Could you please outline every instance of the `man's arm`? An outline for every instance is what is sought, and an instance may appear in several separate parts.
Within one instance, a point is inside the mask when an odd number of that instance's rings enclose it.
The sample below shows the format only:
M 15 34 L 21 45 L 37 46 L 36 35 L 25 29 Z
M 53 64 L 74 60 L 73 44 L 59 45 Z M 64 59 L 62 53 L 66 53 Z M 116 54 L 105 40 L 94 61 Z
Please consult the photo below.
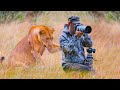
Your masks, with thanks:
M 60 47 L 61 47 L 63 51 L 70 53 L 74 50 L 74 47 L 77 43 L 77 36 L 75 35 L 74 34 L 73 38 L 69 41 L 65 36 L 61 35 L 60 40 Z
M 83 37 L 82 38 L 82 43 L 84 47 L 92 47 L 93 45 L 93 41 L 89 35 L 84 33 Z

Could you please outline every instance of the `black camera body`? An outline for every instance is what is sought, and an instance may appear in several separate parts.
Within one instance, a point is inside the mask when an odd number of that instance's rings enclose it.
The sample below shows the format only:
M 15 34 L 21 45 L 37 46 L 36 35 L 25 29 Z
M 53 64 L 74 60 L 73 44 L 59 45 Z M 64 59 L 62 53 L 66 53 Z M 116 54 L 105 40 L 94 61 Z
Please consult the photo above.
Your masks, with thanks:
M 82 24 L 76 24 L 74 27 L 74 29 L 80 31 L 84 33 L 91 33 L 92 29 L 91 26 L 86 26 Z
M 96 49 L 90 48 L 88 48 L 87 51 L 89 53 L 95 53 L 96 51 Z

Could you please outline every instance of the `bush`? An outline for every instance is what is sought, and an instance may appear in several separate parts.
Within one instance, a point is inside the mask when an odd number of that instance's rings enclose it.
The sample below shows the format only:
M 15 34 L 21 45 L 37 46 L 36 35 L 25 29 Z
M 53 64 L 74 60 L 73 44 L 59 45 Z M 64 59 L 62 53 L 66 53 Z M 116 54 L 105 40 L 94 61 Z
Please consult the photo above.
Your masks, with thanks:
M 110 11 L 111 12 L 109 12 L 105 15 L 105 19 L 110 22 L 111 21 L 117 21 L 117 17 L 116 17 L 115 13 L 114 13 Z
M 23 21 L 26 19 L 27 15 L 30 16 L 30 15 L 35 19 L 31 21 L 36 21 L 37 17 L 41 15 L 42 14 L 48 15 L 48 14 L 52 12 L 44 11 L 0 11 L 0 23 L 8 23 L 16 20 Z M 86 15 L 90 16 L 89 15 L 95 18 L 103 17 L 107 22 L 116 21 L 118 21 L 119 23 L 120 17 L 120 11 L 84 11 L 84 13 L 82 14 Z M 67 13 L 71 12 L 69 11 L 65 12 Z M 80 12 L 82 11 L 78 11 L 76 13 Z

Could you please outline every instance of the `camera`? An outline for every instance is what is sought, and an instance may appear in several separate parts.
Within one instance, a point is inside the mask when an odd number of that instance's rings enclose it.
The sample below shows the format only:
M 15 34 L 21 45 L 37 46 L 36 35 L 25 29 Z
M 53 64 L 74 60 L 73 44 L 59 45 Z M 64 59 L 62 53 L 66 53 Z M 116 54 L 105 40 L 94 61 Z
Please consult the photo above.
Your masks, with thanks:
M 92 29 L 91 26 L 86 26 L 82 24 L 76 24 L 74 27 L 74 29 L 80 31 L 84 33 L 91 33 Z
M 87 51 L 89 53 L 93 53 L 91 52 L 95 53 L 96 51 L 96 49 L 90 48 L 88 48 Z

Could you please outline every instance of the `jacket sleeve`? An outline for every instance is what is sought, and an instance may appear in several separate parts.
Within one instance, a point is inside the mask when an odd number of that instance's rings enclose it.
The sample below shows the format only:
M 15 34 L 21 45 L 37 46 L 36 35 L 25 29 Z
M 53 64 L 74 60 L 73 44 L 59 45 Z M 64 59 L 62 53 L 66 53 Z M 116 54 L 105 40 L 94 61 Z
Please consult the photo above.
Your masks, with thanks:
M 61 47 L 63 51 L 70 53 L 73 51 L 74 51 L 74 47 L 77 43 L 77 36 L 75 34 L 73 37 L 69 42 L 66 37 L 63 35 L 61 35 L 60 40 L 60 47 Z
M 93 41 L 89 35 L 85 33 L 84 34 L 82 38 L 82 43 L 84 47 L 92 47 L 93 45 Z

